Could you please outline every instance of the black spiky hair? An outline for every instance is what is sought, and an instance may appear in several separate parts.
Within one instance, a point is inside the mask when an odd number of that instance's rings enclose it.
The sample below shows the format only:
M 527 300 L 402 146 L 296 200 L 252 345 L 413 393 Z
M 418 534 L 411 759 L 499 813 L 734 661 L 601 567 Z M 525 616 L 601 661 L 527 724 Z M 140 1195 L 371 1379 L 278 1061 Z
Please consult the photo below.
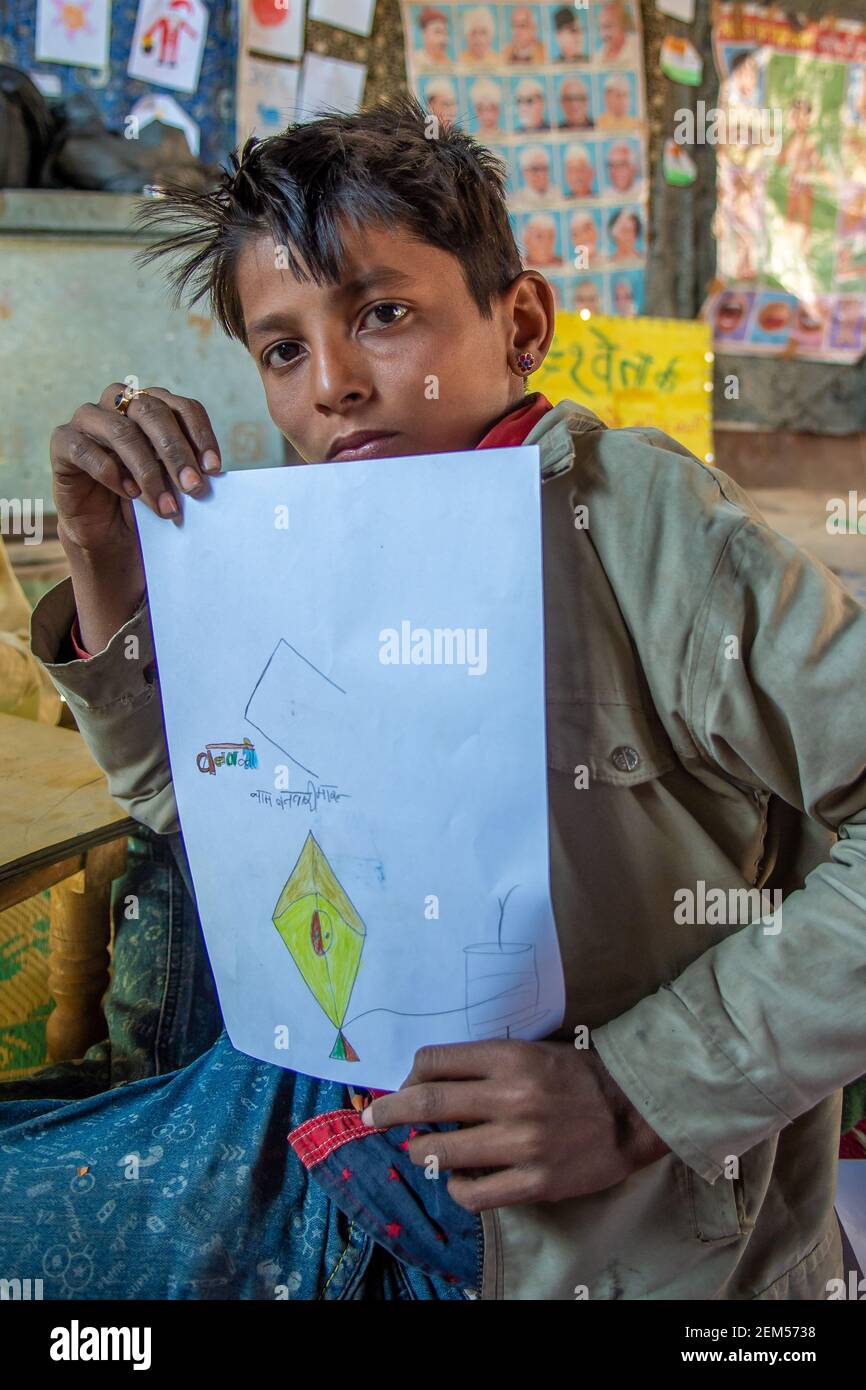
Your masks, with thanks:
M 460 260 L 467 285 L 483 316 L 490 317 L 493 300 L 522 270 L 505 203 L 505 169 L 500 159 L 453 124 L 438 124 L 413 97 L 405 97 L 352 114 L 326 114 L 264 139 L 248 139 L 240 156 L 232 154 L 216 187 L 204 192 L 174 186 L 144 205 L 136 217 L 138 227 L 159 239 L 139 256 L 142 265 L 167 256 L 173 263 L 167 275 L 177 303 L 194 304 L 204 298 L 227 334 L 246 344 L 245 325 L 234 278 L 237 256 L 249 239 L 266 234 L 284 251 L 286 265 L 298 280 L 332 284 L 340 281 L 344 228 L 376 225 L 404 230 L 408 235 L 453 254 Z

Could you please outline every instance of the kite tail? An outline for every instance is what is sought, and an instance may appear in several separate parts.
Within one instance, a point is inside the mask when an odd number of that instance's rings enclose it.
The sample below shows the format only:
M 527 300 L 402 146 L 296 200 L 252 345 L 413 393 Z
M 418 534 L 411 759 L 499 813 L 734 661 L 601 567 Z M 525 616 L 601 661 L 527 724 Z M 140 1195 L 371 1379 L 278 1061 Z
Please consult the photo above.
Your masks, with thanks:
M 349 1062 L 355 1062 L 359 1061 L 359 1057 L 349 1041 L 341 1030 L 339 1030 L 334 1045 L 330 1054 L 331 1058 L 342 1060 Z

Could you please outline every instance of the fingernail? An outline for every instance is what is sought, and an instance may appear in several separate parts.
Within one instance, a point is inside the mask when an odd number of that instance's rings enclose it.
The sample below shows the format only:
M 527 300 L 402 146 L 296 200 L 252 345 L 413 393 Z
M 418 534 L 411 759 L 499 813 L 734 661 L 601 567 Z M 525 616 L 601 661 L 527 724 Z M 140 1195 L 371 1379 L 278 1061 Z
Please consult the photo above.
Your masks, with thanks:
M 130 498 L 137 498 L 141 493 L 140 487 L 131 479 L 124 479 L 122 485 L 125 492 Z
M 158 507 L 160 514 L 167 517 L 178 513 L 178 505 L 176 500 L 172 494 L 168 492 L 164 492 L 158 499 Z
M 371 1127 L 375 1127 L 372 1113 L 373 1109 L 373 1106 L 371 1102 L 361 1113 L 361 1117 L 364 1124 Z
M 194 468 L 188 465 L 181 469 L 179 476 L 179 480 L 184 490 L 191 491 L 198 487 L 201 483 L 201 478 Z
M 212 450 L 207 450 L 204 454 L 201 461 L 203 469 L 207 472 L 215 472 L 220 470 L 221 464 L 220 458 L 216 452 Z

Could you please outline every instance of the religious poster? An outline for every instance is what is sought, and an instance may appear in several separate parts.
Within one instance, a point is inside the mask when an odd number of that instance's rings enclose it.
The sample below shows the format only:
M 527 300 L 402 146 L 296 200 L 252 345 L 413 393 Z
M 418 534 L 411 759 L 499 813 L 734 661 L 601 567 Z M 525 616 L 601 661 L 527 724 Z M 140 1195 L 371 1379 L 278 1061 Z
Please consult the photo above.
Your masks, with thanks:
M 721 80 L 719 107 L 706 131 L 694 133 L 717 145 L 717 210 L 718 276 L 702 312 L 712 325 L 717 350 L 845 363 L 856 362 L 866 350 L 866 22 L 825 17 L 809 20 L 780 9 L 719 0 L 715 7 L 714 47 Z
M 136 20 L 128 66 L 128 76 L 162 87 L 191 93 L 197 90 L 208 25 L 208 12 L 201 0 L 141 0 Z
M 635 0 L 588 0 L 583 4 L 540 3 L 470 4 L 447 0 L 432 4 L 402 2 L 402 8 L 410 84 L 426 109 L 440 121 L 456 121 L 500 156 L 507 172 L 507 193 L 512 225 L 526 266 L 539 269 L 552 283 L 558 309 L 631 316 L 643 312 L 647 237 L 647 131 L 640 12 Z

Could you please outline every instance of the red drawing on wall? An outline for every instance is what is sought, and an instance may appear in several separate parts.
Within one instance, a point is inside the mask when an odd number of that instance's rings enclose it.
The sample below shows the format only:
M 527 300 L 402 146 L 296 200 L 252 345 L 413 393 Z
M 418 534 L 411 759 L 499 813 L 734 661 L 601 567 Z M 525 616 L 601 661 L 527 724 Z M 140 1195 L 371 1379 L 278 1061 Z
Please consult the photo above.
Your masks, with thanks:
M 144 34 L 141 41 L 144 52 L 149 54 L 157 44 L 157 63 L 173 66 L 177 64 L 178 48 L 182 35 L 187 32 L 193 40 L 198 37 L 198 31 L 186 21 L 192 9 L 191 0 L 169 0 L 167 12 L 159 17 Z

